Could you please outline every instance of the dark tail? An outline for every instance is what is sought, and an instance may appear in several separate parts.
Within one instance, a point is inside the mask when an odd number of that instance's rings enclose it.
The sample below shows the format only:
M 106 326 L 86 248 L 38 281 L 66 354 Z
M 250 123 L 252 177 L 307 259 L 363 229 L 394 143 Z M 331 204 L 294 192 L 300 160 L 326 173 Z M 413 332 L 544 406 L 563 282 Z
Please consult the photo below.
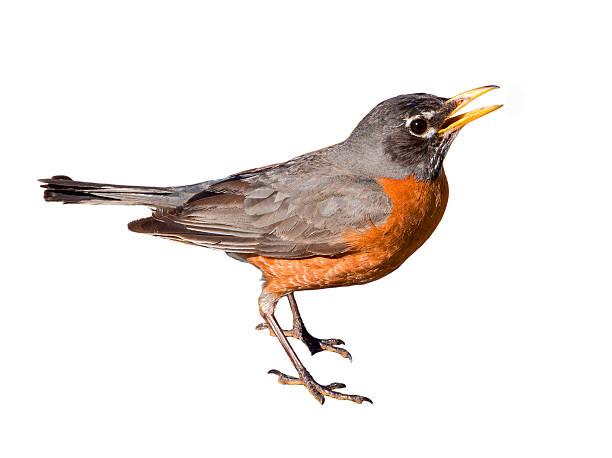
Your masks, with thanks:
M 186 196 L 183 188 L 173 188 L 115 185 L 75 181 L 66 176 L 53 176 L 52 178 L 38 180 L 44 184 L 40 187 L 45 188 L 44 195 L 44 200 L 75 204 L 110 204 L 133 205 L 142 205 L 156 207 L 174 207 L 182 204 Z

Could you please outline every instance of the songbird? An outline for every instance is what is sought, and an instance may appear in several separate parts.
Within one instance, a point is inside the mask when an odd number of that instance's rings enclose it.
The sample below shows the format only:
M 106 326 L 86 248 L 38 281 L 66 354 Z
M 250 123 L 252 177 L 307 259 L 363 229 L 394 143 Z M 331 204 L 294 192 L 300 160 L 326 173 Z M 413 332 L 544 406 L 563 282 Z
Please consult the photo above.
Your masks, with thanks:
M 343 142 L 296 157 L 286 162 L 248 170 L 221 179 L 175 187 L 126 186 L 75 181 L 64 175 L 42 180 L 45 200 L 69 203 L 140 205 L 153 207 L 153 216 L 128 223 L 129 230 L 223 251 L 233 258 L 250 263 L 262 272 L 264 283 L 258 301 L 260 313 L 265 322 L 256 329 L 268 329 L 279 341 L 297 371 L 297 377 L 271 370 L 281 384 L 302 385 L 322 404 L 327 397 L 358 402 L 371 401 L 368 397 L 341 393 L 342 383 L 323 385 L 316 382 L 293 350 L 288 337 L 300 339 L 312 353 L 331 351 L 350 359 L 340 339 L 317 339 L 308 332 L 301 318 L 294 295 L 298 291 L 363 284 L 379 279 L 395 270 L 428 239 L 439 223 L 445 210 L 449 190 L 442 163 L 452 142 L 466 124 L 501 107 L 494 105 L 457 115 L 470 101 L 498 87 L 485 86 L 448 98 L 422 93 L 402 95 L 383 101 L 371 110 Z M 286 295 L 293 314 L 293 329 L 283 331 L 274 314 L 277 303 Z

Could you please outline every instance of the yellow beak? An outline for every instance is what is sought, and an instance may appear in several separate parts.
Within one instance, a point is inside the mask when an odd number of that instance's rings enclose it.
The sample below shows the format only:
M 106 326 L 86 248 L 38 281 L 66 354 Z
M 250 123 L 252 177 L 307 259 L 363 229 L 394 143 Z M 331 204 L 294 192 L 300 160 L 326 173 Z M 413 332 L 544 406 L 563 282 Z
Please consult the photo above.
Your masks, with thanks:
M 451 130 L 457 130 L 470 122 L 483 116 L 502 107 L 504 105 L 495 105 L 481 108 L 465 113 L 453 116 L 455 113 L 475 99 L 486 93 L 500 87 L 493 85 L 489 85 L 467 91 L 459 94 L 446 101 L 446 103 L 457 103 L 457 105 L 444 121 L 438 131 L 440 133 Z

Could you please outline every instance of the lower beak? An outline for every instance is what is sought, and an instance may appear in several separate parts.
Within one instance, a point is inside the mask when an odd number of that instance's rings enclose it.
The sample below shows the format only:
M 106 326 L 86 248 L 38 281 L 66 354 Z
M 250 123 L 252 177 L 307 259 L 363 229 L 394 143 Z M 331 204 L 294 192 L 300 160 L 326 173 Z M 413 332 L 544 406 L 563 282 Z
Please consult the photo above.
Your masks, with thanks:
M 454 107 L 447 117 L 441 125 L 438 133 L 449 131 L 455 131 L 459 129 L 470 122 L 483 116 L 502 107 L 504 105 L 495 105 L 481 108 L 465 113 L 453 116 L 455 113 L 475 99 L 492 90 L 500 87 L 492 85 L 485 86 L 461 93 L 446 101 L 445 104 L 450 104 Z

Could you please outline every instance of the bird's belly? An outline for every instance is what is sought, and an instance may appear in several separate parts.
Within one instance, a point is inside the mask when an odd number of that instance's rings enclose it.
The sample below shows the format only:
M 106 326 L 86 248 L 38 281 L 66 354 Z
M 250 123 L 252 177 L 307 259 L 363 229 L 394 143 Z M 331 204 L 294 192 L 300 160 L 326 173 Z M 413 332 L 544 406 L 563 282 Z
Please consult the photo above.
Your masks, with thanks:
M 347 255 L 336 257 L 316 257 L 289 260 L 256 256 L 248 258 L 249 262 L 261 270 L 266 280 L 265 290 L 280 294 L 285 294 L 290 291 L 333 287 L 367 283 L 383 277 L 397 268 L 426 241 L 438 224 L 444 212 L 448 196 L 448 185 L 443 172 L 435 182 L 417 182 L 412 176 L 401 180 L 395 180 L 384 178 L 379 181 L 392 203 L 391 213 L 383 225 L 369 227 L 365 230 L 353 230 L 345 233 L 344 238 L 350 249 Z

